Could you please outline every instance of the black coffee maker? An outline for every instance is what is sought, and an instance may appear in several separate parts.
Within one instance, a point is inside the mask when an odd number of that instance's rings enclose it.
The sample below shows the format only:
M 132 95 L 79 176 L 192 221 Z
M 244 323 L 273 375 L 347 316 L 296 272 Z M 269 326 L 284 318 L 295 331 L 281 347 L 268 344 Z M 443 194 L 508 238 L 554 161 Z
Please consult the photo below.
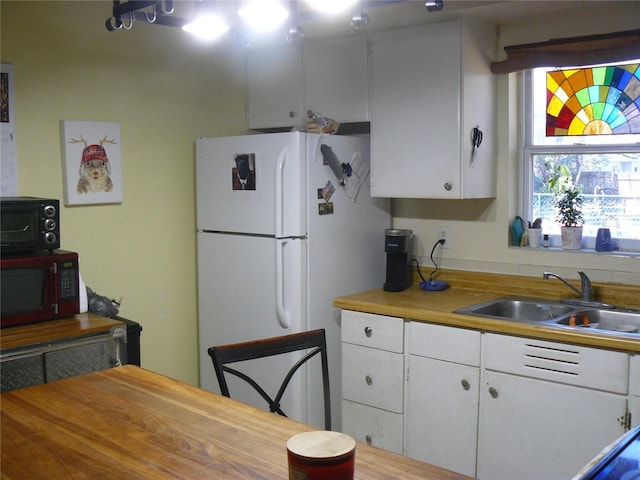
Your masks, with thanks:
M 409 254 L 412 234 L 412 230 L 402 229 L 385 229 L 385 252 L 387 253 L 386 274 L 386 280 L 383 287 L 385 291 L 397 292 L 406 290 L 411 285 L 412 277 Z

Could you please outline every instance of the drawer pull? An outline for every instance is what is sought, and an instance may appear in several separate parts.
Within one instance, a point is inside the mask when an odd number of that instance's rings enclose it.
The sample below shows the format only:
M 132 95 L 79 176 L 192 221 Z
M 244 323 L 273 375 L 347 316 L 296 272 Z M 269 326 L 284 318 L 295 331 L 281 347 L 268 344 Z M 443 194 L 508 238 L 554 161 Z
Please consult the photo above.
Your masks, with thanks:
M 468 380 L 464 379 L 461 382 L 461 384 L 464 390 L 469 390 L 470 388 L 470 384 Z
M 365 377 L 365 381 L 367 385 L 372 385 L 372 377 L 370 375 L 366 375 Z
M 367 337 L 371 337 L 373 331 L 371 327 L 368 326 L 364 328 L 364 332 Z
M 490 396 L 495 399 L 496 398 L 498 397 L 498 392 L 496 388 L 494 387 L 490 387 L 488 391 L 489 391 Z
M 365 437 L 365 440 L 368 445 L 371 445 L 372 443 L 372 436 L 369 434 L 368 433 Z

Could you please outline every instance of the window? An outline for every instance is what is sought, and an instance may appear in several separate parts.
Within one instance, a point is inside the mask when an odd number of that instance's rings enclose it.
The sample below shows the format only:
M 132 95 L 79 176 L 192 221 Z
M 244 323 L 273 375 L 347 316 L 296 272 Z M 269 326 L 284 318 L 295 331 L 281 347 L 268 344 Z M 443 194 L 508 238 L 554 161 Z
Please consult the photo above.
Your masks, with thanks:
M 524 212 L 532 223 L 537 217 L 542 219 L 543 232 L 550 235 L 551 246 L 560 246 L 560 224 L 556 222 L 555 194 L 549 181 L 555 174 L 581 188 L 583 200 L 582 212 L 584 217 L 583 248 L 593 249 L 598 228 L 609 227 L 618 250 L 640 252 L 640 63 L 627 62 L 623 64 L 563 69 L 537 68 L 526 72 L 524 92 Z

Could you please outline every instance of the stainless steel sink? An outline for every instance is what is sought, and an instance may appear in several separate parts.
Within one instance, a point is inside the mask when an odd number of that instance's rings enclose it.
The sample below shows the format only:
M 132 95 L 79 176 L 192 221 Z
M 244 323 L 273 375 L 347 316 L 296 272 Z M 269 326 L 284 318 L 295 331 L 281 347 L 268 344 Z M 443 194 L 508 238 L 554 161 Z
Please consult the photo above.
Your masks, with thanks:
M 557 321 L 558 325 L 582 327 L 626 333 L 636 333 L 640 332 L 640 311 L 636 310 L 608 310 L 592 309 L 590 310 L 581 310 Z
M 454 313 L 456 313 L 521 322 L 540 322 L 554 320 L 575 311 L 575 307 L 558 303 L 549 302 L 548 300 L 528 298 L 502 298 L 456 310 Z
M 520 297 L 505 297 L 458 309 L 454 313 L 502 320 L 515 322 L 540 324 L 553 327 L 579 329 L 593 332 L 622 335 L 632 335 L 640 338 L 640 310 L 616 309 L 611 305 L 594 302 L 583 303 L 579 301 L 571 303 L 534 298 Z M 600 305 L 600 308 L 593 308 L 593 305 Z

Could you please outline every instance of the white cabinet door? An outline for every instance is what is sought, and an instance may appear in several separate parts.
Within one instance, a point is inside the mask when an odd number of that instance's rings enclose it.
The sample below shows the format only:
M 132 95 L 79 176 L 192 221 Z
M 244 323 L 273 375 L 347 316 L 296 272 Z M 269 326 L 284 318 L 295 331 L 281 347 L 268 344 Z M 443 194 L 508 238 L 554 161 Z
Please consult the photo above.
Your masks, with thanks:
M 376 349 L 385 350 L 391 352 L 402 353 L 404 346 L 404 321 L 402 318 L 351 311 L 344 310 L 342 313 L 342 341 L 348 343 L 354 344 Z
M 479 379 L 479 368 L 475 367 L 410 355 L 409 364 L 409 378 L 407 390 L 408 399 L 406 417 L 406 455 L 445 468 L 471 476 L 475 476 L 477 437 Z
M 354 122 L 363 122 L 369 120 L 368 57 L 368 44 L 366 35 L 357 35 L 338 38 L 305 44 L 303 48 L 304 102 L 306 110 L 311 110 L 322 115 L 336 120 L 341 123 Z
M 488 28 L 477 28 L 464 20 L 456 20 L 382 32 L 371 36 L 371 137 L 372 145 L 371 196 L 390 197 L 459 199 L 495 196 L 495 93 L 494 80 L 489 68 L 495 42 L 495 31 Z M 476 126 L 483 132 L 483 142 L 472 155 L 472 130 Z
M 626 396 L 497 372 L 485 371 L 480 396 L 480 403 L 477 477 L 482 480 L 536 480 L 543 479 L 550 480 L 571 478 L 606 446 L 624 433 L 624 429 L 619 420 L 626 413 L 627 403 Z
M 352 36 L 297 45 L 280 46 L 267 49 L 254 49 L 247 53 L 246 70 L 248 89 L 248 113 L 249 127 L 253 129 L 264 129 L 290 127 L 305 123 L 307 117 L 306 112 L 310 110 L 343 123 L 369 121 L 368 54 L 368 44 L 366 35 Z
M 365 405 L 345 400 L 342 401 L 343 430 L 358 441 L 365 443 L 401 454 L 402 453 L 403 427 L 403 418 L 402 414 L 395 413 Z
M 343 398 L 360 403 L 398 413 L 403 413 L 403 383 L 404 355 L 350 344 L 342 343 L 343 376 Z
M 640 355 L 633 355 L 630 359 L 629 387 L 630 397 L 630 403 L 629 408 L 631 416 L 631 427 L 633 427 L 640 424 Z
M 301 47 L 297 45 L 283 47 L 251 50 L 247 53 L 246 66 L 246 73 L 248 85 L 248 112 L 249 128 L 254 129 L 289 127 L 295 125 L 307 116 L 303 109 L 302 90 L 302 76 Z

